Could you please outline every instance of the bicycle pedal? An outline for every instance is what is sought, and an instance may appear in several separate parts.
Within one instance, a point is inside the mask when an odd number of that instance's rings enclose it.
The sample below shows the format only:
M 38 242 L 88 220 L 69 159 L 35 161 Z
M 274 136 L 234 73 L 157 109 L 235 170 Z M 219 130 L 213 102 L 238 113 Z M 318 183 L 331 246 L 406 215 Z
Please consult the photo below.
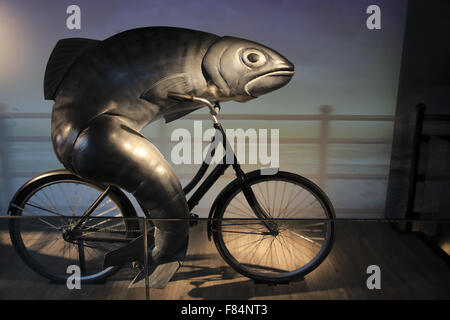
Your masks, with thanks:
M 199 217 L 197 214 L 191 213 L 190 214 L 190 220 L 189 222 L 191 227 L 194 226 L 198 225 L 198 221 Z
M 142 270 L 144 268 L 140 262 L 138 261 L 133 261 L 132 263 L 131 261 L 131 266 L 133 269 L 137 269 Z

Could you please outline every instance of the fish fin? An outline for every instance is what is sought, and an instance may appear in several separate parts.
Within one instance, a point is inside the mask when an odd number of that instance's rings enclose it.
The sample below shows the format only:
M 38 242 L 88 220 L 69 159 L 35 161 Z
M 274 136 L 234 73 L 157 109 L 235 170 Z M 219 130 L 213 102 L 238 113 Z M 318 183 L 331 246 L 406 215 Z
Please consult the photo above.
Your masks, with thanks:
M 50 56 L 46 67 L 44 79 L 44 95 L 45 99 L 50 100 L 54 99 L 58 88 L 64 77 L 76 60 L 86 48 L 93 46 L 100 41 L 97 40 L 82 38 L 66 38 L 58 41 Z
M 189 237 L 186 237 L 186 239 L 176 254 L 171 258 L 162 263 L 151 263 L 151 258 L 150 258 L 148 269 L 149 287 L 152 288 L 163 289 L 172 278 L 182 265 L 187 253 L 188 245 L 189 241 Z M 129 285 L 128 289 L 129 288 L 134 288 L 145 287 L 145 283 L 146 273 L 144 268 L 136 276 Z
M 180 73 L 165 77 L 157 82 L 149 89 L 142 93 L 140 98 L 157 105 L 163 106 L 174 105 L 173 101 L 169 100 L 167 97 L 167 93 L 170 91 L 181 93 L 188 93 L 193 91 L 193 87 L 189 83 L 186 73 Z
M 125 263 L 130 263 L 134 261 L 138 261 L 142 258 L 144 250 L 145 243 L 144 238 L 144 234 L 139 236 L 139 237 L 128 243 L 124 246 L 114 250 L 107 252 L 104 257 L 104 268 L 112 266 L 119 266 L 127 264 Z M 151 234 L 149 232 L 149 238 L 151 238 Z
M 149 268 L 149 288 L 164 289 L 173 276 L 178 270 L 181 266 L 181 263 L 178 261 L 174 261 L 166 263 L 155 265 Z M 145 287 L 145 270 L 140 271 L 129 285 L 128 289 L 134 288 L 138 288 Z
M 199 108 L 188 110 L 186 110 L 178 112 L 168 114 L 163 116 L 165 120 L 166 123 L 168 123 L 183 117 L 184 116 L 192 112 L 197 110 L 198 109 L 202 107 L 199 107 Z

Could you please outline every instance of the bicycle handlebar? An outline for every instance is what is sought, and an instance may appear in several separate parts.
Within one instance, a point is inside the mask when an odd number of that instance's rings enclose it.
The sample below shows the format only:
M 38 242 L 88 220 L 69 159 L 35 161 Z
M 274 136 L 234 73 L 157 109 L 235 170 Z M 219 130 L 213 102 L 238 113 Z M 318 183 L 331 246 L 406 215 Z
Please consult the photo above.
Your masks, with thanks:
M 170 91 L 167 93 L 167 97 L 170 99 L 181 101 L 194 101 L 194 97 L 190 95 L 181 93 L 171 92 Z
M 213 117 L 213 120 L 215 123 L 218 122 L 216 116 L 217 118 L 219 108 L 218 106 L 216 111 L 216 107 L 212 103 L 207 99 L 186 94 L 169 91 L 167 94 L 167 98 L 175 100 L 177 101 L 181 101 L 200 102 L 206 104 L 209 108 L 210 109 L 210 113 Z

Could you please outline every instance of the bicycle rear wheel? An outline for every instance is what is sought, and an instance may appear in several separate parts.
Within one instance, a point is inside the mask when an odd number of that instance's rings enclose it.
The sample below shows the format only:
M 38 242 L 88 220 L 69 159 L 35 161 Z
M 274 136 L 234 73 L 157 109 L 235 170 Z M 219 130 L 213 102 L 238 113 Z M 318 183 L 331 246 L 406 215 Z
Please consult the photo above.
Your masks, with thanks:
M 323 191 L 311 181 L 298 175 L 286 172 L 279 172 L 274 175 L 260 175 L 258 171 L 246 175 L 246 179 L 251 187 L 259 203 L 267 214 L 275 222 L 277 233 L 270 234 L 266 226 L 258 220 L 248 204 L 238 183 L 231 187 L 224 198 L 222 206 L 216 210 L 213 216 L 212 231 L 215 244 L 219 252 L 226 262 L 238 272 L 248 277 L 261 282 L 282 283 L 302 277 L 316 268 L 326 257 L 330 251 L 333 243 L 335 230 L 333 206 Z
M 123 246 L 129 238 L 135 236 L 139 229 L 139 224 L 137 220 L 122 218 L 136 218 L 137 214 L 126 196 L 118 188 L 111 188 L 109 193 L 92 213 L 87 221 L 81 226 L 80 233 L 81 240 L 67 239 L 63 233 L 78 222 L 80 217 L 105 189 L 105 186 L 86 181 L 66 171 L 61 170 L 45 174 L 25 185 L 16 195 L 10 208 L 10 214 L 21 218 L 11 219 L 9 224 L 11 241 L 19 255 L 28 266 L 36 272 L 52 281 L 59 282 L 66 281 L 69 276 L 66 269 L 71 265 L 76 265 L 80 267 L 82 283 L 102 281 L 117 271 L 119 266 L 104 268 L 103 261 L 105 253 Z

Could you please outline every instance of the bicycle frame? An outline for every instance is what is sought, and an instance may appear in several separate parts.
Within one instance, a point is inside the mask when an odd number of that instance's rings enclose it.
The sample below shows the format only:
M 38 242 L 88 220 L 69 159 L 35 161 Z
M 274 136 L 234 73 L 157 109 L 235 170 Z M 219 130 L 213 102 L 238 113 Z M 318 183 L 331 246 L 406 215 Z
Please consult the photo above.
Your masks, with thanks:
M 216 165 L 216 166 L 190 198 L 187 201 L 190 212 L 199 202 L 219 178 L 227 169 L 231 165 L 226 162 L 226 154 L 221 161 L 222 162 Z M 205 174 L 207 170 L 210 165 L 205 159 L 194 177 L 183 189 L 184 194 L 187 195 L 190 191 L 196 187 Z M 209 149 L 208 154 L 214 155 L 217 146 L 219 142 L 213 138 Z M 240 169 L 239 163 L 236 163 L 238 170 Z M 235 172 L 238 174 L 238 171 Z
M 275 223 L 268 221 L 270 217 L 258 202 L 255 195 L 245 179 L 245 175 L 241 168 L 233 149 L 230 144 L 226 136 L 225 131 L 219 122 L 215 122 L 214 127 L 220 135 L 225 152 L 225 154 L 221 161 L 207 177 L 194 193 L 187 201 L 190 212 L 198 203 L 230 165 L 233 167 L 245 197 L 257 218 L 261 219 L 263 224 L 269 229 L 269 234 L 274 234 L 277 232 Z M 183 190 L 186 195 L 196 186 L 205 174 L 210 164 L 205 159 L 194 177 Z M 215 138 L 213 138 L 208 153 L 213 157 L 219 141 L 215 143 Z M 232 152 L 233 163 L 227 163 L 227 152 Z
M 267 228 L 270 234 L 274 234 L 278 233 L 276 224 L 270 221 L 271 217 L 262 207 L 258 202 L 255 195 L 246 180 L 245 175 L 241 168 L 233 149 L 227 139 L 225 131 L 217 119 L 218 111 L 221 107 L 217 102 L 214 106 L 207 100 L 202 98 L 190 97 L 190 99 L 200 101 L 206 103 L 211 110 L 211 115 L 214 122 L 214 127 L 222 139 L 222 143 L 224 148 L 225 154 L 221 161 L 213 170 L 201 184 L 191 197 L 187 200 L 189 211 L 193 209 L 230 165 L 232 165 L 245 197 L 250 206 L 255 214 Z M 103 200 L 107 195 L 111 187 L 109 185 L 104 191 L 85 212 L 74 227 L 70 230 L 69 234 L 73 234 L 86 220 L 89 216 Z M 194 177 L 183 190 L 185 196 L 196 187 L 205 174 L 210 164 L 205 159 Z M 212 140 L 208 152 L 213 158 L 216 148 L 220 141 L 215 141 L 215 136 Z M 232 152 L 233 159 L 233 163 L 227 163 L 227 152 Z

